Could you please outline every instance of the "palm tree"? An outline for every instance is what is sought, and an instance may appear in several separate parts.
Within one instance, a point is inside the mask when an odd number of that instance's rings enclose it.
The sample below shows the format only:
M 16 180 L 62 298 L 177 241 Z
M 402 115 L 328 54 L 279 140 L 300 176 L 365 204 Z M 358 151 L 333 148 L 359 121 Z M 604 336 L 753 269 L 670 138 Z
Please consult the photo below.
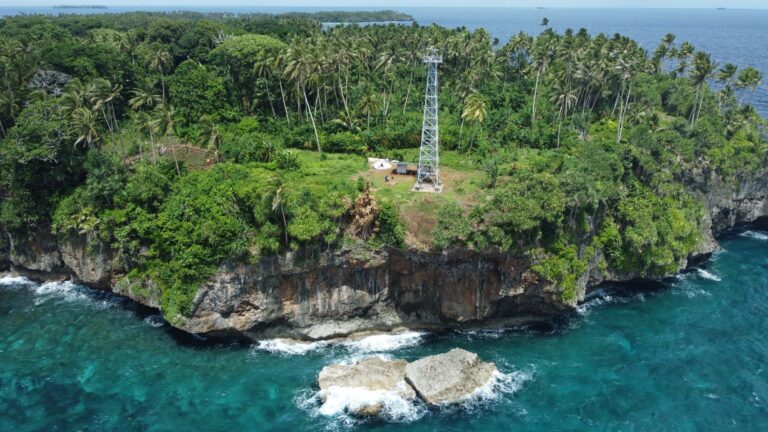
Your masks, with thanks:
M 288 235 L 287 222 L 284 207 L 285 186 L 281 178 L 276 176 L 269 179 L 272 187 L 271 200 L 271 208 L 274 213 L 279 209 L 281 215 L 283 227 L 285 246 L 288 247 Z
M 75 78 L 67 83 L 65 90 L 61 97 L 62 103 L 70 113 L 74 112 L 77 108 L 90 108 L 90 102 L 89 87 L 83 83 L 79 79 Z
M 144 87 L 140 87 L 133 90 L 130 92 L 134 95 L 128 102 L 130 107 L 135 111 L 139 111 L 152 108 L 159 103 L 161 100 L 160 96 L 154 93 L 154 88 L 148 82 Z
M 221 142 L 221 135 L 218 123 L 211 115 L 205 115 L 200 118 L 200 123 L 202 127 L 197 136 L 197 143 L 205 147 L 213 153 L 217 162 L 220 158 L 220 154 L 219 150 Z
M 688 67 L 688 63 L 692 54 L 694 53 L 695 49 L 693 45 L 688 42 L 683 42 L 677 54 L 679 62 L 677 69 L 677 73 L 680 75 L 684 75 Z
M 156 150 L 155 135 L 158 131 L 159 122 L 149 114 L 145 112 L 137 112 L 135 123 L 137 128 L 140 132 L 148 134 L 150 138 L 151 151 L 152 155 L 152 162 L 156 164 L 158 158 Z
M 717 73 L 716 78 L 722 86 L 722 90 L 718 94 L 718 108 L 722 111 L 723 98 L 733 93 L 732 86 L 738 70 L 737 66 L 731 63 L 727 63 Z
M 161 48 L 159 48 L 152 52 L 147 60 L 147 65 L 152 69 L 160 73 L 161 77 L 162 97 L 164 101 L 166 99 L 166 95 L 164 81 L 164 71 L 171 65 L 173 60 L 171 54 L 167 51 Z
M 700 91 L 707 80 L 714 76 L 717 68 L 716 63 L 713 63 L 709 54 L 700 51 L 695 53 L 694 58 L 694 64 L 689 77 L 692 84 L 696 89 L 692 113 L 691 114 L 691 129 L 693 129 L 699 117 L 704 100 L 705 92 Z M 698 99 L 701 94 L 700 101 Z
M 752 67 L 747 67 L 741 71 L 738 76 L 736 84 L 738 88 L 743 89 L 749 89 L 750 91 L 749 103 L 751 104 L 756 90 L 762 83 L 763 77 L 762 73 L 756 69 Z
M 98 123 L 94 114 L 90 109 L 83 107 L 79 107 L 74 110 L 71 115 L 72 124 L 71 125 L 71 133 L 76 136 L 75 146 L 82 143 L 85 147 L 90 148 L 94 147 L 101 138 L 98 129 Z
M 537 50 L 536 49 L 534 60 L 532 64 L 533 69 L 536 71 L 536 78 L 534 90 L 532 106 L 531 126 L 533 129 L 535 122 L 538 93 L 541 76 L 546 70 L 551 59 L 552 51 L 552 45 L 546 40 L 545 46 Z
M 619 124 L 617 130 L 617 138 L 616 142 L 620 143 L 623 133 L 625 118 L 629 103 L 632 90 L 632 79 L 634 75 L 635 59 L 629 58 L 619 58 L 617 69 L 619 70 L 621 79 L 621 90 L 618 96 L 618 99 L 621 103 L 619 113 Z
M 576 92 L 570 87 L 559 84 L 555 89 L 555 93 L 550 100 L 553 104 L 554 102 L 558 108 L 559 122 L 557 140 L 557 147 L 560 148 L 561 134 L 563 119 L 567 117 L 569 110 L 575 106 L 578 101 L 578 97 Z
M 483 97 L 479 93 L 475 93 L 467 97 L 464 110 L 462 114 L 462 120 L 468 120 L 474 123 L 473 132 L 469 150 L 471 152 L 476 134 L 476 130 L 479 124 L 483 123 L 487 116 L 486 103 Z
M 284 61 L 285 59 L 283 54 L 275 54 L 274 56 L 267 59 L 266 61 L 269 62 L 272 71 L 282 71 L 284 67 Z M 277 73 L 278 80 L 281 97 L 285 115 L 287 123 L 290 124 L 290 118 L 287 106 L 285 94 L 283 86 L 282 73 Z
M 176 132 L 175 125 L 175 110 L 173 106 L 162 102 L 155 110 L 155 120 L 159 131 L 167 141 L 169 137 L 175 136 Z M 178 176 L 180 177 L 180 170 L 175 148 L 175 143 L 171 142 L 170 144 L 175 164 L 175 168 Z
M 266 58 L 254 64 L 254 71 L 257 77 L 264 79 L 264 86 L 266 93 L 267 98 L 274 118 L 277 118 L 277 115 L 273 105 L 271 96 L 269 88 L 269 79 L 272 74 L 271 65 L 270 59 Z
M 322 152 L 314 116 L 307 94 L 306 86 L 307 82 L 316 78 L 316 71 L 313 66 L 311 55 L 308 50 L 301 45 L 297 45 L 289 49 L 287 56 L 287 60 L 285 72 L 286 76 L 295 83 L 297 95 L 301 92 L 303 94 L 304 102 L 312 124 L 317 146 L 318 152 Z
M 360 100 L 359 105 L 360 113 L 366 116 L 367 122 L 367 130 L 370 131 L 370 123 L 372 114 L 378 111 L 379 107 L 379 101 L 375 94 L 369 89 Z

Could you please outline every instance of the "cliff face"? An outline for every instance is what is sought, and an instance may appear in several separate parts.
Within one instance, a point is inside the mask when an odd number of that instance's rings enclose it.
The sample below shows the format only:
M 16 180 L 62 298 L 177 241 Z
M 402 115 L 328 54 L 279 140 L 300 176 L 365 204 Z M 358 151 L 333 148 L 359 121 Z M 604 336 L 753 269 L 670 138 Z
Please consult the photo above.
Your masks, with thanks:
M 255 338 L 286 336 L 313 339 L 337 337 L 360 331 L 390 329 L 402 326 L 425 328 L 447 328 L 471 325 L 521 324 L 546 319 L 572 309 L 590 288 L 606 281 L 622 281 L 646 276 L 633 274 L 620 274 L 598 268 L 601 256 L 599 251 L 587 272 L 580 276 L 576 301 L 564 303 L 556 286 L 532 272 L 530 259 L 507 253 L 488 253 L 466 250 L 437 253 L 383 249 L 362 256 L 349 252 L 324 252 L 300 251 L 282 256 L 265 257 L 253 265 L 225 263 L 197 292 L 192 312 L 188 318 L 172 320 L 177 327 L 190 332 L 217 335 L 243 335 Z M 42 231 L 32 240 L 12 242 L 8 258 L 14 270 L 42 278 L 69 274 L 74 280 L 97 288 L 108 289 L 152 307 L 159 307 L 159 289 L 150 281 L 134 281 L 114 276 L 111 249 L 94 238 L 76 236 L 58 239 Z M 706 255 L 718 249 L 714 236 L 727 229 L 768 215 L 768 180 L 762 172 L 734 184 L 725 183 L 712 172 L 692 173 L 683 180 L 692 192 L 703 199 L 707 207 L 698 255 Z

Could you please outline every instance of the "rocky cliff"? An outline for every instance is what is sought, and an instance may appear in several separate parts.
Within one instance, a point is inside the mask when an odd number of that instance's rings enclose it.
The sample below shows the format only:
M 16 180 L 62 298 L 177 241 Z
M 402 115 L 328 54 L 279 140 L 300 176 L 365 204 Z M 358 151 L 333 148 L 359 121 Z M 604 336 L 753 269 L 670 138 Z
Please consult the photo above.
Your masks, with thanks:
M 255 264 L 222 263 L 216 274 L 198 289 L 190 317 L 168 317 L 174 325 L 189 332 L 216 335 L 243 335 L 254 338 L 286 336 L 308 339 L 334 338 L 361 331 L 386 330 L 401 326 L 430 329 L 482 325 L 510 325 L 544 320 L 573 309 L 592 287 L 606 281 L 624 281 L 646 275 L 618 274 L 599 268 L 600 251 L 580 279 L 576 301 L 563 302 L 556 286 L 533 272 L 530 258 L 507 253 L 456 250 L 443 253 L 390 249 L 364 253 L 299 251 L 282 256 L 265 257 Z M 108 289 L 152 307 L 159 307 L 159 290 L 149 281 L 133 281 L 114 275 L 110 248 L 95 238 L 76 236 L 58 239 L 43 230 L 30 240 L 12 242 L 8 258 L 14 270 L 40 278 L 70 276 L 77 281 L 97 288 Z M 690 173 L 683 181 L 707 206 L 698 256 L 706 255 L 717 249 L 716 235 L 735 225 L 752 222 L 768 214 L 768 179 L 761 173 L 733 184 L 724 182 L 712 172 Z

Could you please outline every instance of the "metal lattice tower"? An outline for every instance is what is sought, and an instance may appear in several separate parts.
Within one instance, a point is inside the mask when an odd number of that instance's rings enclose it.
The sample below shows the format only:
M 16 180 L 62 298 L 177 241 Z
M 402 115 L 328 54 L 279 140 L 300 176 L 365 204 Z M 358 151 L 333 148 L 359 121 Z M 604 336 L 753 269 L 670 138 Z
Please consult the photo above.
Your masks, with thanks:
M 428 48 L 424 60 L 428 68 L 422 131 L 417 179 L 414 190 L 420 191 L 441 192 L 442 186 L 439 177 L 439 151 L 438 118 L 438 77 L 437 72 L 438 64 L 442 63 L 442 59 L 436 48 Z

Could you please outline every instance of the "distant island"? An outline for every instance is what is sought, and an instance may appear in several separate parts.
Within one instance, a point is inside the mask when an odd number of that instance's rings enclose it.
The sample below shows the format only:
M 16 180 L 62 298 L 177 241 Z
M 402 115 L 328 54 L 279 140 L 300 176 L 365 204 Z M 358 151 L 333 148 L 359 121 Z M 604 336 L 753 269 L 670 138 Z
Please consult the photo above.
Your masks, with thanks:
M 107 9 L 107 6 L 103 5 L 69 5 L 66 4 L 62 5 L 56 5 L 52 7 L 55 9 Z
M 321 22 L 332 23 L 351 23 L 374 22 L 389 22 L 412 21 L 414 20 L 413 16 L 401 12 L 390 10 L 382 10 L 380 11 L 359 11 L 355 12 L 337 11 L 321 11 L 312 13 L 296 12 L 288 13 L 282 15 L 292 17 L 313 19 Z

